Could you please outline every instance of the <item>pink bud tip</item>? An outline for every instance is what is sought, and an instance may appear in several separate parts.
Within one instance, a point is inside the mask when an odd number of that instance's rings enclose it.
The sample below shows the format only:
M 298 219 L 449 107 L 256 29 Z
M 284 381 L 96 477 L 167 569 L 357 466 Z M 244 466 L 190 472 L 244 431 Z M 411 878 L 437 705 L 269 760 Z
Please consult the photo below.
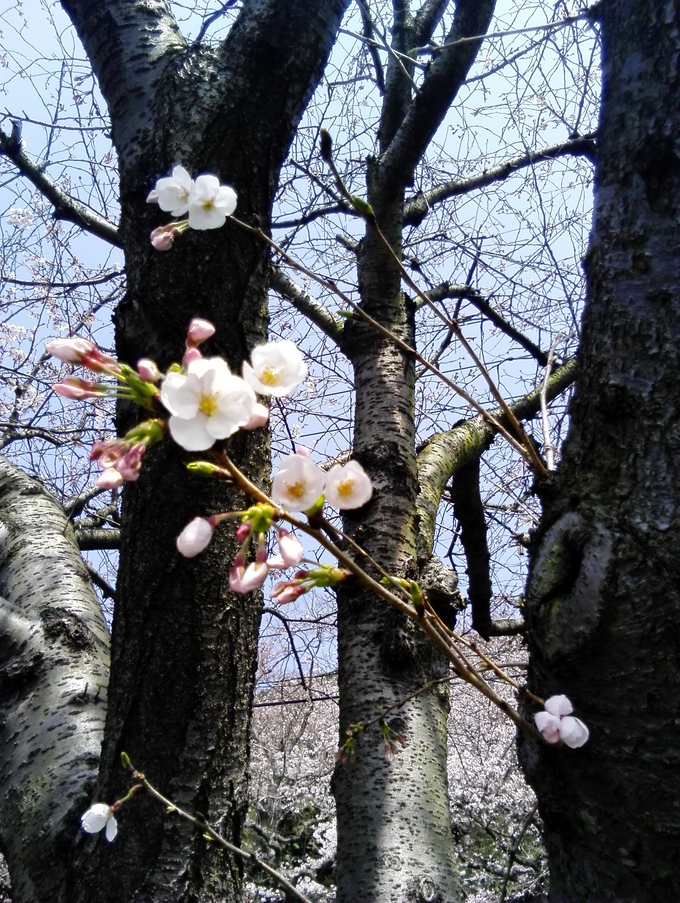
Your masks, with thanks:
M 194 347 L 213 336 L 216 330 L 214 325 L 205 319 L 195 318 L 190 322 L 187 337 L 187 347 Z

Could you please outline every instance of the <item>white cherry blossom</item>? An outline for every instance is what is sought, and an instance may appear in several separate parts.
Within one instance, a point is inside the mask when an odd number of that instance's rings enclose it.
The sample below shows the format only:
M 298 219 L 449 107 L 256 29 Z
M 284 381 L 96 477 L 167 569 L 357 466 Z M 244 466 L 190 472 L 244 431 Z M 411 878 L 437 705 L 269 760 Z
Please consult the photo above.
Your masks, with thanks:
M 307 374 L 307 368 L 303 361 L 301 353 L 293 341 L 282 340 L 256 347 L 251 354 L 251 364 L 243 363 L 243 377 L 259 394 L 280 397 L 290 394 L 297 385 L 304 380 Z
M 324 472 L 313 463 L 311 459 L 298 454 L 291 454 L 284 459 L 277 473 L 273 476 L 272 489 L 272 498 L 283 506 L 292 511 L 305 511 L 313 506 L 323 492 L 326 479 Z
M 219 358 L 202 358 L 189 363 L 186 374 L 173 372 L 167 375 L 161 390 L 161 398 L 164 405 L 171 414 L 169 428 L 173 439 L 184 448 L 191 451 L 200 451 L 210 449 L 216 440 L 227 438 L 250 421 L 255 412 L 257 403 L 254 391 L 245 381 L 231 373 L 225 361 Z
M 117 822 L 113 814 L 111 807 L 106 804 L 100 803 L 96 803 L 85 812 L 81 818 L 81 824 L 82 830 L 88 833 L 97 833 L 105 828 L 105 836 L 107 841 L 112 842 L 117 834 Z
M 146 199 L 148 203 L 158 203 L 161 210 L 169 212 L 174 216 L 180 216 L 186 213 L 189 209 L 190 196 L 194 183 L 186 169 L 180 165 L 176 165 L 173 169 L 171 177 L 164 177 L 158 180 L 155 187 Z
M 372 495 L 373 489 L 371 481 L 368 475 L 357 461 L 351 460 L 346 465 L 336 464 L 327 473 L 325 493 L 328 504 L 334 507 L 345 510 L 360 508 L 369 501 Z
M 191 229 L 202 230 L 218 228 L 223 226 L 227 217 L 235 211 L 237 203 L 237 195 L 232 187 L 220 185 L 217 177 L 213 175 L 202 175 L 197 177 L 192 188 L 188 206 L 188 222 Z

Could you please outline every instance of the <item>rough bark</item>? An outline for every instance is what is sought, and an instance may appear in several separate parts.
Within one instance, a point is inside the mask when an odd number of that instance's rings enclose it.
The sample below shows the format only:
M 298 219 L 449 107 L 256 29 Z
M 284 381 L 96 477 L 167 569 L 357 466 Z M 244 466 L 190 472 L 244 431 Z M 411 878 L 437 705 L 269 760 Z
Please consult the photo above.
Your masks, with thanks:
M 0 846 L 11 864 L 14 903 L 56 900 L 65 875 L 80 816 L 85 810 L 96 775 L 105 716 L 108 675 L 108 633 L 71 528 L 61 506 L 38 484 L 0 456 L 0 799 Z
M 193 172 L 213 172 L 239 190 L 239 217 L 267 228 L 279 171 L 305 104 L 319 78 L 348 0 L 337 0 L 312 7 L 301 0 L 248 0 L 223 44 L 216 48 L 184 42 L 165 0 L 109 0 L 105 3 L 63 0 L 89 56 L 110 111 L 121 176 L 121 241 L 125 252 L 128 292 L 116 313 L 116 344 L 120 358 L 134 364 L 140 356 L 153 356 L 162 367 L 181 357 L 185 329 L 193 315 L 213 320 L 218 333 L 205 353 L 223 355 L 235 371 L 266 330 L 267 248 L 229 222 L 222 230 L 184 235 L 170 254 L 159 254 L 149 246 L 149 230 L 169 218 L 144 201 L 155 180 L 179 161 Z M 247 800 L 246 768 L 260 601 L 257 595 L 234 597 L 228 590 L 227 573 L 234 552 L 233 533 L 226 529 L 199 562 L 182 560 L 174 547 L 175 536 L 192 516 L 241 506 L 243 501 L 222 485 L 190 477 L 183 468 L 187 456 L 169 442 L 149 453 L 141 479 L 124 493 L 118 599 L 113 623 L 111 692 L 96 798 L 110 803 L 128 789 L 118 758 L 123 749 L 160 789 L 188 810 L 200 812 L 237 843 Z M 148 799 L 137 799 L 120 811 L 120 833 L 114 845 L 84 838 L 65 893 L 68 901 L 238 899 L 242 869 Z M 255 481 L 264 482 L 268 472 L 268 440 L 264 431 L 236 436 L 230 451 Z M 137 413 L 124 408 L 119 411 L 119 428 L 128 429 Z
M 380 903 L 411 901 L 453 901 L 458 898 L 449 815 L 446 764 L 447 691 L 440 689 L 411 701 L 388 720 L 393 729 L 406 737 L 408 747 L 389 765 L 378 737 L 367 735 L 359 744 L 355 763 L 338 767 L 333 780 L 338 822 L 338 903 L 360 900 Z M 418 578 L 431 553 L 431 548 L 418 560 L 416 506 L 418 489 L 414 433 L 414 367 L 412 358 L 362 324 L 349 323 L 343 349 L 353 364 L 356 393 L 354 454 L 370 474 L 375 488 L 374 497 L 358 518 L 346 517 L 346 528 L 392 575 Z M 340 711 L 341 728 L 371 717 L 446 672 L 446 663 L 415 626 L 366 592 L 341 592 L 338 618 Z M 406 67 L 390 56 L 379 132 L 380 158 L 368 161 L 368 198 L 381 230 L 399 256 L 406 185 L 474 59 L 477 42 L 441 54 L 414 98 Z M 399 269 L 370 227 L 357 253 L 362 309 L 413 347 L 415 341 L 415 307 L 402 295 Z M 458 2 L 451 35 L 478 34 L 488 27 L 494 4 Z M 416 27 L 407 3 L 394 3 L 393 47 L 402 54 L 415 45 Z
M 549 500 L 533 552 L 526 607 L 531 651 L 530 687 L 543 696 L 566 692 L 591 731 L 589 744 L 578 750 L 520 744 L 525 771 L 538 796 L 550 861 L 552 903 L 649 903 L 680 898 L 680 872 L 677 855 L 680 826 L 680 656 L 680 593 L 677 574 L 680 557 L 680 343 L 680 115 L 678 74 L 680 3 L 649 0 L 606 0 L 598 6 L 603 28 L 604 88 L 597 157 L 595 217 L 587 266 L 589 289 L 571 428 L 554 495 Z

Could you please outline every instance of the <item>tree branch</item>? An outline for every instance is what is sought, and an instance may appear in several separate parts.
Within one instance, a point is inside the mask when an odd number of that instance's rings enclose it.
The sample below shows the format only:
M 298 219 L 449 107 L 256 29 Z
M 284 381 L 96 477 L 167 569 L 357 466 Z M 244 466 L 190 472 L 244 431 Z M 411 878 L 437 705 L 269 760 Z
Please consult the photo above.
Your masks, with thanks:
M 120 237 L 116 226 L 65 192 L 30 156 L 24 149 L 17 123 L 9 135 L 0 127 L 0 152 L 14 163 L 21 174 L 29 180 L 54 206 L 55 219 L 68 221 L 116 246 L 121 247 Z
M 519 154 L 468 179 L 452 180 L 406 201 L 404 216 L 404 224 L 419 225 L 434 205 L 452 197 L 462 195 L 498 182 L 502 182 L 517 171 L 542 161 L 557 159 L 566 156 L 584 156 L 594 164 L 596 148 L 594 133 L 585 136 L 572 138 L 560 143 L 548 146 L 538 151 Z
M 479 457 L 489 446 L 495 435 L 495 428 L 484 418 L 479 416 L 461 423 L 452 430 L 433 436 L 420 450 L 418 456 L 419 488 L 417 508 L 419 518 L 418 559 L 425 559 L 431 554 L 434 538 L 436 516 L 443 492 L 449 480 L 459 469 Z M 573 358 L 554 371 L 546 390 L 546 398 L 551 401 L 567 389 L 575 380 L 577 371 L 577 359 Z M 521 420 L 531 419 L 540 409 L 543 382 L 540 386 L 510 406 L 516 417 Z M 492 416 L 502 422 L 504 417 L 502 411 L 495 411 Z
M 405 117 L 381 160 L 381 167 L 385 180 L 408 183 L 411 179 L 415 168 L 464 81 L 481 45 L 482 38 L 447 48 L 438 53 L 428 70 L 419 91 L 412 101 Z M 447 42 L 453 42 L 463 37 L 482 34 L 487 30 L 492 17 L 495 5 L 494 0 L 457 0 L 452 27 L 447 37 Z
M 549 356 L 520 332 L 517 330 L 496 311 L 491 306 L 481 295 L 477 290 L 468 285 L 462 284 L 443 283 L 426 293 L 432 302 L 448 298 L 461 298 L 469 301 L 491 322 L 504 333 L 515 341 L 532 355 L 543 367 L 547 366 Z
M 321 302 L 314 298 L 280 269 L 280 268 L 272 264 L 270 272 L 270 284 L 272 288 L 285 298 L 291 302 L 296 309 L 317 326 L 344 352 L 344 343 L 343 322 L 328 311 Z

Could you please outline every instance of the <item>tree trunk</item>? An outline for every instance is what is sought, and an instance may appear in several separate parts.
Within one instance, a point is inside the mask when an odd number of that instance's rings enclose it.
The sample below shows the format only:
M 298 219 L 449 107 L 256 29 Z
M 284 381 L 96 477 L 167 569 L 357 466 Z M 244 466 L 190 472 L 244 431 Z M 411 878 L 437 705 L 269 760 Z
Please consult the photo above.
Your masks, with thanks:
M 109 664 L 108 633 L 69 522 L 61 506 L 35 481 L 0 456 L 0 800 L 0 846 L 11 864 L 14 901 L 56 900 L 67 869 L 72 838 L 78 829 L 78 817 L 85 811 L 96 775 L 105 714 Z
M 46 842 L 40 847 L 41 862 L 68 860 L 57 841 L 63 829 L 76 841 L 62 901 L 238 900 L 242 867 L 206 845 L 201 836 L 148 799 L 138 797 L 119 811 L 120 834 L 113 844 L 77 833 L 74 806 L 82 813 L 90 801 L 113 802 L 128 790 L 128 777 L 119 765 L 123 749 L 160 789 L 191 811 L 198 811 L 237 843 L 246 804 L 246 770 L 260 600 L 256 594 L 234 597 L 228 590 L 227 576 L 235 543 L 222 532 L 199 562 L 182 559 L 175 550 L 175 537 L 192 516 L 243 506 L 241 499 L 222 485 L 189 476 L 183 467 L 187 456 L 168 441 L 150 452 L 141 479 L 124 493 L 121 561 L 113 629 L 110 698 L 98 780 L 90 798 L 87 792 L 100 736 L 77 758 L 79 791 L 46 788 L 31 822 L 48 810 Z M 194 173 L 212 172 L 238 189 L 240 217 L 267 227 L 280 168 L 306 102 L 319 79 L 348 0 L 335 0 L 313 7 L 302 0 L 247 0 L 226 40 L 216 48 L 184 42 L 165 0 L 62 0 L 88 53 L 110 112 L 121 177 L 121 239 L 125 254 L 129 292 L 115 315 L 119 358 L 134 365 L 141 356 L 154 357 L 162 368 L 181 358 L 187 325 L 193 316 L 207 316 L 218 328 L 207 354 L 222 354 L 236 372 L 252 346 L 265 338 L 268 249 L 230 223 L 215 232 L 184 235 L 169 254 L 158 254 L 149 243 L 149 230 L 168 218 L 144 201 L 155 180 L 180 161 Z M 55 866 L 44 894 L 22 864 L 21 849 L 28 843 L 22 829 L 6 845 L 17 901 L 55 900 L 62 874 Z M 265 430 L 236 436 L 230 451 L 258 483 L 268 477 L 268 438 Z M 40 626 L 41 613 L 15 611 L 16 601 L 8 589 L 10 651 L 15 649 L 14 631 L 35 645 L 41 629 L 70 636 L 59 620 Z M 81 664 L 83 706 L 92 704 L 90 664 Z M 126 430 L 140 414 L 122 407 L 118 425 Z M 0 808 L 4 826 L 16 818 L 6 796 Z M 5 776 L 16 782 L 19 764 L 9 757 Z M 55 767 L 74 783 L 71 760 Z
M 678 74 L 680 3 L 649 0 L 608 0 L 598 5 L 603 27 L 604 91 L 598 143 L 595 216 L 587 267 L 589 289 L 570 433 L 558 478 L 533 549 L 526 605 L 531 653 L 530 686 L 543 697 L 565 692 L 591 731 L 589 743 L 579 750 L 520 742 L 523 765 L 539 799 L 551 869 L 550 900 L 554 903 L 650 903 L 680 899 L 680 871 L 677 856 L 680 827 L 680 656 L 680 593 L 677 570 L 680 559 L 680 342 L 680 114 Z

